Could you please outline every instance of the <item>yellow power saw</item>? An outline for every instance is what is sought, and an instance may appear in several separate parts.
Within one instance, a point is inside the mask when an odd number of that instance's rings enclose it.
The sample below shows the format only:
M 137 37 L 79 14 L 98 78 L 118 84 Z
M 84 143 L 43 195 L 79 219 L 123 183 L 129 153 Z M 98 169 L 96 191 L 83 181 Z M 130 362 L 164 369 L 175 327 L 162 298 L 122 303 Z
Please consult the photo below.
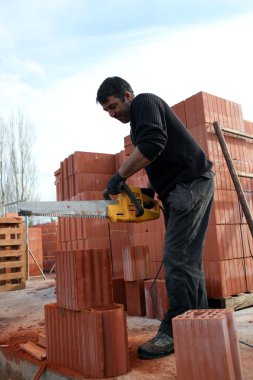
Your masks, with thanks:
M 108 191 L 106 189 L 103 194 L 104 200 L 65 201 L 54 201 L 22 202 L 18 202 L 18 214 L 21 216 L 41 216 L 64 217 L 102 218 L 107 218 L 111 223 L 120 222 L 129 222 L 138 223 L 158 219 L 160 214 L 160 209 L 158 201 L 154 199 L 151 195 L 150 189 L 135 187 L 129 187 L 126 183 L 122 183 L 122 191 L 117 197 L 117 199 L 112 199 Z

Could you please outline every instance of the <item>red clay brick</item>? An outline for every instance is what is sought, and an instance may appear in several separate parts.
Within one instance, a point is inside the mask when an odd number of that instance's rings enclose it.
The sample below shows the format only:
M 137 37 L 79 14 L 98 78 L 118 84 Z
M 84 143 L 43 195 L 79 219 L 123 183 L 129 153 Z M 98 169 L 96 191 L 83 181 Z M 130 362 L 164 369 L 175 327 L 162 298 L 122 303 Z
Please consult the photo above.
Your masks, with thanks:
M 213 379 L 218 380 L 243 380 L 241 361 L 239 347 L 239 343 L 233 318 L 232 311 L 224 310 L 191 310 L 173 319 L 173 327 L 177 376 L 178 380 L 188 379 L 191 380 Z
M 123 256 L 123 260 L 124 278 L 125 281 L 132 281 L 150 278 L 151 274 L 150 263 L 149 250 L 149 246 L 140 245 L 142 246 L 133 246 L 127 247 L 122 251 Z
M 135 281 L 127 281 L 125 282 L 126 288 L 127 310 L 128 315 L 137 316 L 142 316 L 146 315 L 145 304 L 144 284 L 144 280 L 139 280 Z
M 126 293 L 126 288 L 124 278 L 114 278 L 112 279 L 113 293 L 113 299 L 114 303 L 124 305 L 124 309 L 127 310 Z
M 122 305 L 113 305 L 81 311 L 76 311 L 59 308 L 56 304 L 49 304 L 45 306 L 45 327 L 47 360 L 51 363 L 69 368 L 79 372 L 82 376 L 94 378 L 102 378 L 118 376 L 128 372 L 129 368 L 129 361 L 126 320 L 124 309 Z
M 112 278 L 110 254 L 108 249 L 90 249 L 88 250 L 65 251 L 57 252 L 56 257 L 56 287 L 57 303 L 59 307 L 61 307 L 72 310 L 80 310 L 103 305 L 108 305 L 113 303 L 112 288 Z

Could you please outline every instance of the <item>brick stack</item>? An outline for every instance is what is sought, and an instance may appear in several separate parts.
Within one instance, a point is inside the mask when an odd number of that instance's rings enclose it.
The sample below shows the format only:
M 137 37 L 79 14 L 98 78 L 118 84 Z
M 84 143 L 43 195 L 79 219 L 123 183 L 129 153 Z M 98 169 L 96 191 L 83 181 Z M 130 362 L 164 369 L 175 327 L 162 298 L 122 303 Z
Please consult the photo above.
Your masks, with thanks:
M 45 305 L 45 321 L 47 358 L 49 362 L 75 370 L 84 377 L 101 378 L 119 376 L 129 371 L 129 360 L 127 334 L 126 319 L 123 305 L 115 304 L 113 300 L 112 287 L 112 275 L 110 259 L 110 253 L 108 249 L 92 249 L 84 250 L 59 251 L 56 255 L 56 289 L 57 303 Z
M 58 234 L 58 221 L 42 224 L 40 225 L 42 232 L 42 238 L 43 260 L 43 270 L 47 272 L 51 270 L 55 264 L 55 252 L 59 249 Z
M 115 155 L 109 154 L 82 152 L 75 152 L 62 162 L 60 169 L 55 172 L 57 196 L 57 200 L 99 200 L 103 199 L 103 191 L 106 187 L 107 182 L 115 172 Z M 79 249 L 106 248 L 110 248 L 111 252 L 113 269 L 113 276 L 116 278 L 123 278 L 123 268 L 121 255 L 121 251 L 123 247 L 129 244 L 127 228 L 124 224 L 120 223 L 113 225 L 109 224 L 106 219 L 92 218 L 88 219 L 78 218 L 59 218 L 59 239 L 60 249 L 64 250 Z M 120 153 L 116 156 L 120 159 Z
M 176 111 L 183 119 L 190 132 L 199 143 L 209 159 L 214 162 L 215 182 L 215 190 L 214 201 L 205 245 L 204 264 L 208 296 L 220 298 L 253 290 L 253 262 L 251 256 L 253 249 L 253 244 L 249 229 L 242 214 L 235 189 L 224 157 L 214 130 L 211 124 L 217 120 L 222 127 L 253 134 L 252 123 L 244 122 L 240 105 L 230 101 L 205 93 L 201 92 L 174 106 Z M 253 164 L 252 143 L 249 139 L 225 133 L 225 139 L 236 170 L 244 172 L 253 173 Z M 247 200 L 253 212 L 253 199 L 252 195 L 253 185 L 253 179 L 242 178 L 241 181 Z
M 233 310 L 214 310 L 191 310 L 173 319 L 174 345 L 175 351 L 177 379 L 181 380 L 185 379 L 192 380 L 212 379 L 219 380 L 243 380 L 242 367 L 239 344 Z
M 26 267 L 27 263 L 26 255 L 25 232 L 25 226 L 21 217 L 11 214 L 4 217 L 0 217 L 0 292 L 5 291 L 25 289 L 27 273 Z
M 42 245 L 43 265 L 43 270 L 44 272 L 48 272 L 54 267 L 55 263 L 55 253 L 58 249 L 59 251 L 58 232 L 58 221 L 53 221 L 55 222 L 51 222 L 42 224 L 33 225 L 33 226 L 29 228 L 39 228 L 41 229 L 42 239 Z
M 30 228 L 29 226 L 28 231 L 28 242 L 29 250 L 32 254 L 29 254 L 29 276 L 39 276 L 42 274 L 41 273 L 36 263 L 36 262 L 42 270 L 43 266 L 43 262 L 42 243 L 42 231 L 40 227 L 34 227 Z M 33 257 L 34 257 L 36 261 L 37 262 L 34 261 Z
M 80 193 L 90 191 L 98 191 L 102 192 L 106 187 L 107 182 L 110 177 L 115 171 L 115 159 L 113 154 L 105 154 L 85 152 L 78 152 L 78 151 L 70 155 L 60 164 L 60 168 L 55 173 L 56 180 L 55 182 L 56 186 L 57 200 L 71 200 L 72 197 Z

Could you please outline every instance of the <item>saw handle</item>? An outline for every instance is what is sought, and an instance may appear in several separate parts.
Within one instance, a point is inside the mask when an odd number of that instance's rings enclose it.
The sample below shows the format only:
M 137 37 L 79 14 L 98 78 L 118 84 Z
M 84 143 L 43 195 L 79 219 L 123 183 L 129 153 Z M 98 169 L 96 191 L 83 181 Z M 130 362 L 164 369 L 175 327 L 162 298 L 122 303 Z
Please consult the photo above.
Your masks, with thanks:
M 125 192 L 132 202 L 136 208 L 135 214 L 137 218 L 138 217 L 142 216 L 144 214 L 144 210 L 137 198 L 136 198 L 134 194 L 129 187 L 125 182 L 122 182 L 122 192 Z M 108 190 L 109 189 L 105 189 L 103 193 L 103 196 L 105 200 L 110 200 L 112 199 Z

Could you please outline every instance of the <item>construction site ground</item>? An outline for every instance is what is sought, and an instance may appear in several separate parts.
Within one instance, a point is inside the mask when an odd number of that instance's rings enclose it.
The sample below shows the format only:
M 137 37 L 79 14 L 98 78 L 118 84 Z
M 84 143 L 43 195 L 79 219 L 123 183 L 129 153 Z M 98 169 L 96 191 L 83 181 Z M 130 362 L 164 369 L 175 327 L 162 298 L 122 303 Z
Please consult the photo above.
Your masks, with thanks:
M 56 302 L 55 286 L 55 280 L 53 276 L 49 276 L 45 281 L 43 278 L 34 278 L 27 281 L 26 288 L 21 290 L 0 293 L 0 380 L 33 380 L 38 372 L 43 362 L 34 358 L 20 349 L 20 344 L 30 341 L 37 343 L 39 333 L 44 333 L 45 329 L 44 310 L 44 305 L 48 303 L 52 303 Z M 113 378 L 120 380 L 142 380 L 163 379 L 170 380 L 177 379 L 176 372 L 175 354 L 155 360 L 142 360 L 137 357 L 137 347 L 142 343 L 154 336 L 160 323 L 158 320 L 145 317 L 138 317 L 128 316 L 127 318 L 130 364 L 131 370 L 124 375 Z M 235 311 L 236 323 L 239 340 L 243 342 L 240 347 L 244 376 L 244 380 L 253 380 L 253 328 L 253 307 L 249 307 L 241 310 Z M 48 363 L 45 371 L 39 379 L 44 380 L 48 379 L 55 380 L 85 379 L 85 378 L 68 369 L 64 368 L 55 367 Z

